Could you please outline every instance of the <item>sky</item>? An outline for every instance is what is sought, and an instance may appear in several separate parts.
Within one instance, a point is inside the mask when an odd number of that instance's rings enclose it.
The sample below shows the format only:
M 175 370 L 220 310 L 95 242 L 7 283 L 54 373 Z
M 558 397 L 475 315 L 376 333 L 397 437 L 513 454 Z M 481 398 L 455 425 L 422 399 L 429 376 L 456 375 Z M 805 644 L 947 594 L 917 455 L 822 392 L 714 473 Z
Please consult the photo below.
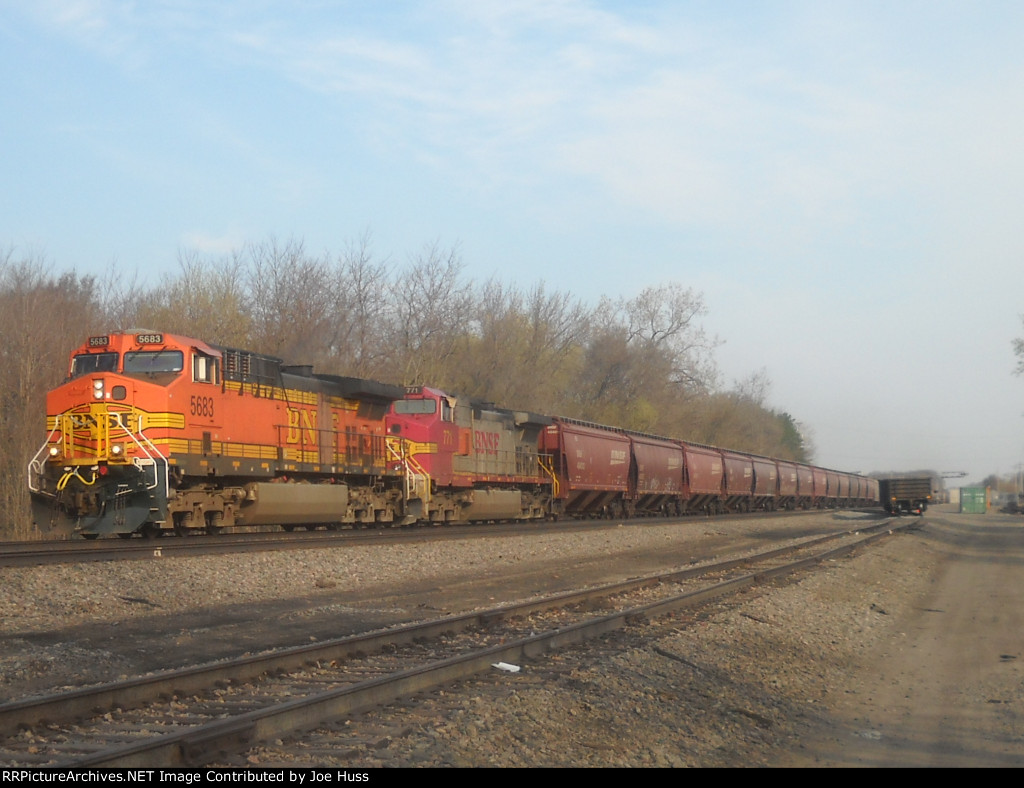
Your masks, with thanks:
M 715 354 L 725 386 L 762 371 L 771 381 L 767 405 L 790 414 L 808 430 L 818 464 L 851 472 L 929 470 L 968 474 L 953 486 L 1024 468 L 1024 376 L 1016 376 L 1012 340 L 1024 333 L 1024 5 L 1017 0 L 459 0 L 359 2 L 340 0 L 0 0 L 0 249 L 48 260 L 57 271 L 174 273 L 182 249 L 216 257 L 271 238 L 302 240 L 307 251 L 337 254 L 366 237 L 377 259 L 408 261 L 431 245 L 458 249 L 467 277 L 572 293 L 588 304 L 675 282 L 703 295 L 703 328 L 721 343 Z

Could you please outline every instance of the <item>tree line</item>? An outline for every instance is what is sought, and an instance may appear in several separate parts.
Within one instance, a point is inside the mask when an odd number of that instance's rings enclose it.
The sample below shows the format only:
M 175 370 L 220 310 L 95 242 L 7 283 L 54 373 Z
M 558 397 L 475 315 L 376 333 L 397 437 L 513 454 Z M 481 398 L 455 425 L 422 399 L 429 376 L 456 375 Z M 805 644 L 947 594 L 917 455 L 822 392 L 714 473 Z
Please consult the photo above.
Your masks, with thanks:
M 112 267 L 102 278 L 60 270 L 40 256 L 0 252 L 0 425 L 0 538 L 29 537 L 26 465 L 45 437 L 45 392 L 65 378 L 68 354 L 88 336 L 123 329 L 144 329 L 192 336 L 206 342 L 273 355 L 295 364 L 313 364 L 315 371 L 409 385 L 430 385 L 509 408 L 563 416 L 803 462 L 812 462 L 813 446 L 793 418 L 766 405 L 770 383 L 762 370 L 726 389 L 713 358 L 718 341 L 706 335 L 699 321 L 707 312 L 701 295 L 674 282 L 647 288 L 635 296 L 603 297 L 591 305 L 568 292 L 551 291 L 543 282 L 526 287 L 494 278 L 479 282 L 468 279 L 458 248 L 430 244 L 401 264 L 374 256 L 368 237 L 335 254 L 309 252 L 302 241 L 272 239 L 247 245 L 228 255 L 213 257 L 186 250 L 178 253 L 178 268 L 147 284 Z

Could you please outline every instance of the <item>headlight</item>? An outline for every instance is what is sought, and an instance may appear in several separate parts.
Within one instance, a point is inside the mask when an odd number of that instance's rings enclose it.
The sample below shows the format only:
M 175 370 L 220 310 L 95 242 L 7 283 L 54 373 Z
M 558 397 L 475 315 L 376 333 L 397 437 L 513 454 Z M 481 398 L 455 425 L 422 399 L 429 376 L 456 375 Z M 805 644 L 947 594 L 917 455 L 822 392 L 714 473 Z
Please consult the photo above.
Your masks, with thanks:
M 103 392 L 104 384 L 103 380 L 93 380 L 93 394 L 94 398 L 99 399 L 103 399 Z
M 59 456 L 61 450 L 56 446 L 51 446 L 49 449 L 49 455 L 51 458 L 55 458 Z
M 110 448 L 110 452 L 112 456 L 117 457 L 121 457 L 124 453 L 124 446 L 121 444 L 112 444 Z

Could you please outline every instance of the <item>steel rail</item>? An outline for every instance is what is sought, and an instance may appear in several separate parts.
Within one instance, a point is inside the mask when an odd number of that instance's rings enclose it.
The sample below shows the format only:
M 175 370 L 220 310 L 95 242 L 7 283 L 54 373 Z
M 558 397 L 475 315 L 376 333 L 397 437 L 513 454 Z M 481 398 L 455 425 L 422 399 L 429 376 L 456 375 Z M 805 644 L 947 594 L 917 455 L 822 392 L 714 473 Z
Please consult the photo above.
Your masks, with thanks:
M 68 721 L 116 707 L 138 707 L 157 697 L 200 691 L 221 682 L 243 683 L 272 672 L 293 671 L 317 662 L 336 660 L 353 655 L 379 652 L 385 645 L 405 645 L 502 619 L 612 596 L 655 584 L 675 582 L 775 559 L 845 537 L 854 537 L 838 547 L 776 567 L 772 567 L 591 620 L 391 674 L 309 697 L 275 705 L 222 721 L 214 722 L 78 759 L 63 766 L 184 766 L 208 761 L 225 749 L 234 749 L 350 714 L 480 672 L 496 662 L 518 661 L 599 636 L 637 620 L 657 617 L 680 608 L 694 606 L 847 553 L 870 541 L 910 527 L 912 522 L 896 527 L 882 523 L 871 528 L 845 531 L 718 563 L 657 574 L 618 583 L 546 597 L 469 614 L 448 617 L 389 630 L 166 673 L 43 698 L 25 700 L 0 706 L 0 732 L 38 724 L 57 717 Z
M 678 523 L 683 526 L 708 520 L 683 517 L 679 518 L 635 518 L 631 520 L 595 520 L 532 521 L 520 523 L 458 524 L 441 527 L 429 526 L 346 529 L 335 531 L 232 533 L 214 535 L 198 534 L 181 537 L 85 540 L 62 540 L 19 542 L 0 542 L 0 567 L 31 566 L 101 561 L 142 560 L 228 554 L 250 551 L 326 549 L 345 546 L 370 545 L 409 541 L 486 538 L 496 536 L 567 532 L 577 529 L 626 525 L 633 527 L 654 526 Z M 818 515 L 824 514 L 822 510 L 796 510 L 784 512 L 721 515 L 709 520 L 715 522 L 744 521 L 754 516 L 767 518 Z

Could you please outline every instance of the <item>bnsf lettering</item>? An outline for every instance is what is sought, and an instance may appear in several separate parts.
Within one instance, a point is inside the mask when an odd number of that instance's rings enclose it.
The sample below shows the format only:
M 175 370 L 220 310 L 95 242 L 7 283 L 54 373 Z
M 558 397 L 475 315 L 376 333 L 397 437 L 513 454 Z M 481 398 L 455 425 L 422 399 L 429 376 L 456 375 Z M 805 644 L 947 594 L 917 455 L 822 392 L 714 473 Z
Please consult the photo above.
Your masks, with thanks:
M 478 454 L 498 455 L 500 434 L 496 432 L 486 432 L 479 430 L 474 430 L 474 443 L 475 449 Z
M 317 445 L 316 427 L 317 410 L 309 410 L 287 409 L 288 427 L 286 442 L 292 444 L 304 444 Z

